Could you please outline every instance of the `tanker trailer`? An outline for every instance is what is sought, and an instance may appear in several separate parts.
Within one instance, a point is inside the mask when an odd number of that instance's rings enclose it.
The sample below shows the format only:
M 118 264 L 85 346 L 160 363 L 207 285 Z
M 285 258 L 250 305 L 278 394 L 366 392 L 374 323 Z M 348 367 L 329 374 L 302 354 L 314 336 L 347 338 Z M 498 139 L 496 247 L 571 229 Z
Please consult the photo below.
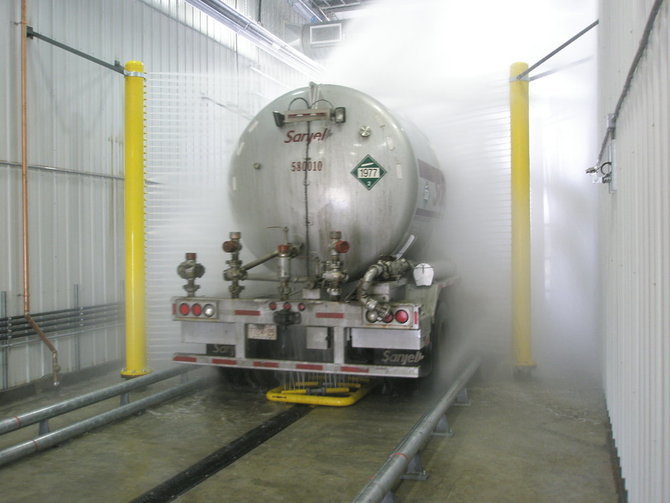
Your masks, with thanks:
M 434 328 L 440 325 L 438 303 L 446 272 L 428 264 L 423 253 L 444 207 L 445 181 L 426 139 L 410 125 L 400 121 L 376 100 L 359 91 L 341 86 L 312 84 L 280 96 L 258 113 L 243 133 L 232 155 L 229 178 L 229 195 L 239 231 L 231 232 L 222 247 L 228 258 L 223 274 L 229 296 L 196 296 L 196 280 L 205 272 L 194 253 L 186 253 L 186 259 L 178 267 L 178 274 L 186 280 L 186 296 L 172 298 L 173 319 L 181 322 L 183 342 L 204 344 L 203 353 L 175 353 L 174 362 L 276 371 L 414 378 L 429 374 L 436 336 Z M 244 296 L 245 282 L 258 281 L 267 287 L 262 295 Z M 246 246 L 257 259 L 244 263 L 239 252 Z

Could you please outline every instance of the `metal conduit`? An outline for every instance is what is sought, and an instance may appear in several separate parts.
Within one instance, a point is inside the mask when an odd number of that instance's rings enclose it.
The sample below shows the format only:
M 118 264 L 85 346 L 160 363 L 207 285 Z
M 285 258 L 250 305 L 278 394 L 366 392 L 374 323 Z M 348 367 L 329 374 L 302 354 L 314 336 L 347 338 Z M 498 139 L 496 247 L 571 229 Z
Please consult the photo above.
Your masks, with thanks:
M 106 179 L 118 181 L 123 181 L 125 177 L 121 176 L 112 175 L 101 173 L 96 173 L 88 171 L 80 171 L 76 170 L 43 165 L 30 164 L 26 167 L 30 170 L 35 170 L 50 173 L 72 175 L 87 177 L 90 177 Z M 21 168 L 22 164 L 16 162 L 4 160 L 0 160 L 0 165 L 12 168 Z
M 112 322 L 120 322 L 122 318 L 122 306 L 118 303 L 73 308 L 33 314 L 32 318 L 46 331 L 53 332 L 76 329 L 93 328 Z M 0 341 L 15 338 L 35 335 L 35 331 L 30 326 L 24 316 L 14 316 L 10 317 L 0 317 Z
M 425 414 L 414 426 L 401 442 L 383 465 L 353 501 L 355 503 L 380 503 L 392 489 L 400 478 L 405 472 L 410 462 L 424 446 L 441 418 L 456 399 L 459 393 L 479 367 L 481 361 L 477 358 L 467 367 L 433 409 Z
M 145 409 L 202 387 L 210 378 L 203 377 L 190 382 L 179 385 L 126 405 L 121 406 L 113 410 L 73 424 L 69 426 L 44 435 L 32 440 L 24 442 L 0 451 L 0 467 L 34 453 L 47 449 L 96 428 L 127 417 Z
M 185 366 L 178 366 L 170 369 L 129 380 L 122 383 L 98 390 L 36 410 L 14 416 L 0 421 L 0 435 L 31 425 L 83 407 L 130 391 L 134 389 L 139 388 L 189 372 L 195 369 Z

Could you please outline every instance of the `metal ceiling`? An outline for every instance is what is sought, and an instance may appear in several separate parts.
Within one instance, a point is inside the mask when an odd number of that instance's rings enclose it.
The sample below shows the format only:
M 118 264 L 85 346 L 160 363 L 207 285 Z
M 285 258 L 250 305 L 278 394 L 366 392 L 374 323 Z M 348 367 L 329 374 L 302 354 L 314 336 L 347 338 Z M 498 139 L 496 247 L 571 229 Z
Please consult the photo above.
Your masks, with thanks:
M 356 10 L 370 3 L 370 0 L 309 0 L 309 3 L 326 14 L 329 18 L 333 19 L 348 12 Z

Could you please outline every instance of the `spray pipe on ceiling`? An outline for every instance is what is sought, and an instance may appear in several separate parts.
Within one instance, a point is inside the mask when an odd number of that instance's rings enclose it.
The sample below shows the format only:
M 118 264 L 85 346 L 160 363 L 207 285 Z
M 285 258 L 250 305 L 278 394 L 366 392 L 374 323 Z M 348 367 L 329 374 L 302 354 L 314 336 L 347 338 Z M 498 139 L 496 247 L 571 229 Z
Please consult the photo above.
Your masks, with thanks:
M 311 22 L 325 22 L 330 20 L 322 9 L 311 2 L 307 0 L 288 0 L 289 5 Z
M 287 64 L 300 71 L 311 73 L 319 73 L 323 71 L 323 67 L 288 44 L 261 26 L 253 20 L 245 16 L 220 0 L 186 0 L 192 5 L 220 22 L 237 33 L 243 36 Z
M 23 267 L 23 291 L 24 317 L 50 351 L 52 356 L 53 386 L 60 386 L 60 367 L 58 359 L 58 351 L 53 343 L 30 315 L 30 275 L 29 252 L 29 222 L 28 199 L 27 124 L 27 0 L 22 0 L 21 5 L 21 162 L 22 184 L 22 245 Z

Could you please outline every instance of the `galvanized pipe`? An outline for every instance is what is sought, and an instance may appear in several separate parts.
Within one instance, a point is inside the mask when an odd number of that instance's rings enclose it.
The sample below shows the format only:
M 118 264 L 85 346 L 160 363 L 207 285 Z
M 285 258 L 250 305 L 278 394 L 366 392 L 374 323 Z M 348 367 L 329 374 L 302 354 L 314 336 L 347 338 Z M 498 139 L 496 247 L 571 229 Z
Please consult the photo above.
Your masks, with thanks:
M 2 386 L 0 387 L 3 391 L 9 388 L 9 367 L 8 362 L 9 352 L 9 348 L 7 344 L 2 344 L 0 348 L 0 358 L 1 364 L 0 364 L 2 375 Z M 0 318 L 3 318 L 7 316 L 7 291 L 0 291 Z
M 179 385 L 107 412 L 79 422 L 23 443 L 5 449 L 0 452 L 0 467 L 36 452 L 44 450 L 59 444 L 67 440 L 87 432 L 95 428 L 132 415 L 145 409 L 202 387 L 209 378 L 203 377 L 188 383 Z
M 389 457 L 386 462 L 356 497 L 353 501 L 355 503 L 372 502 L 376 503 L 381 502 L 392 489 L 400 478 L 406 471 L 408 465 L 424 446 L 440 420 L 479 367 L 480 361 L 477 357 L 457 379 L 433 409 L 425 414 L 414 426 Z
M 8 418 L 0 421 L 0 435 L 4 434 L 83 407 L 148 385 L 157 382 L 194 370 L 191 366 L 177 366 L 164 371 L 154 373 L 123 382 L 100 390 L 95 391 L 39 409 Z
M 49 173 L 73 175 L 86 177 L 90 177 L 106 179 L 118 181 L 125 181 L 123 176 L 110 175 L 102 173 L 97 173 L 74 170 L 43 165 L 32 165 L 30 164 L 26 167 L 30 170 L 35 170 Z M 0 165 L 15 168 L 21 168 L 22 163 L 4 160 L 0 160 Z
M 278 256 L 279 252 L 276 250 L 260 258 L 250 262 L 242 266 L 241 269 L 243 271 L 247 271 L 258 266 Z

